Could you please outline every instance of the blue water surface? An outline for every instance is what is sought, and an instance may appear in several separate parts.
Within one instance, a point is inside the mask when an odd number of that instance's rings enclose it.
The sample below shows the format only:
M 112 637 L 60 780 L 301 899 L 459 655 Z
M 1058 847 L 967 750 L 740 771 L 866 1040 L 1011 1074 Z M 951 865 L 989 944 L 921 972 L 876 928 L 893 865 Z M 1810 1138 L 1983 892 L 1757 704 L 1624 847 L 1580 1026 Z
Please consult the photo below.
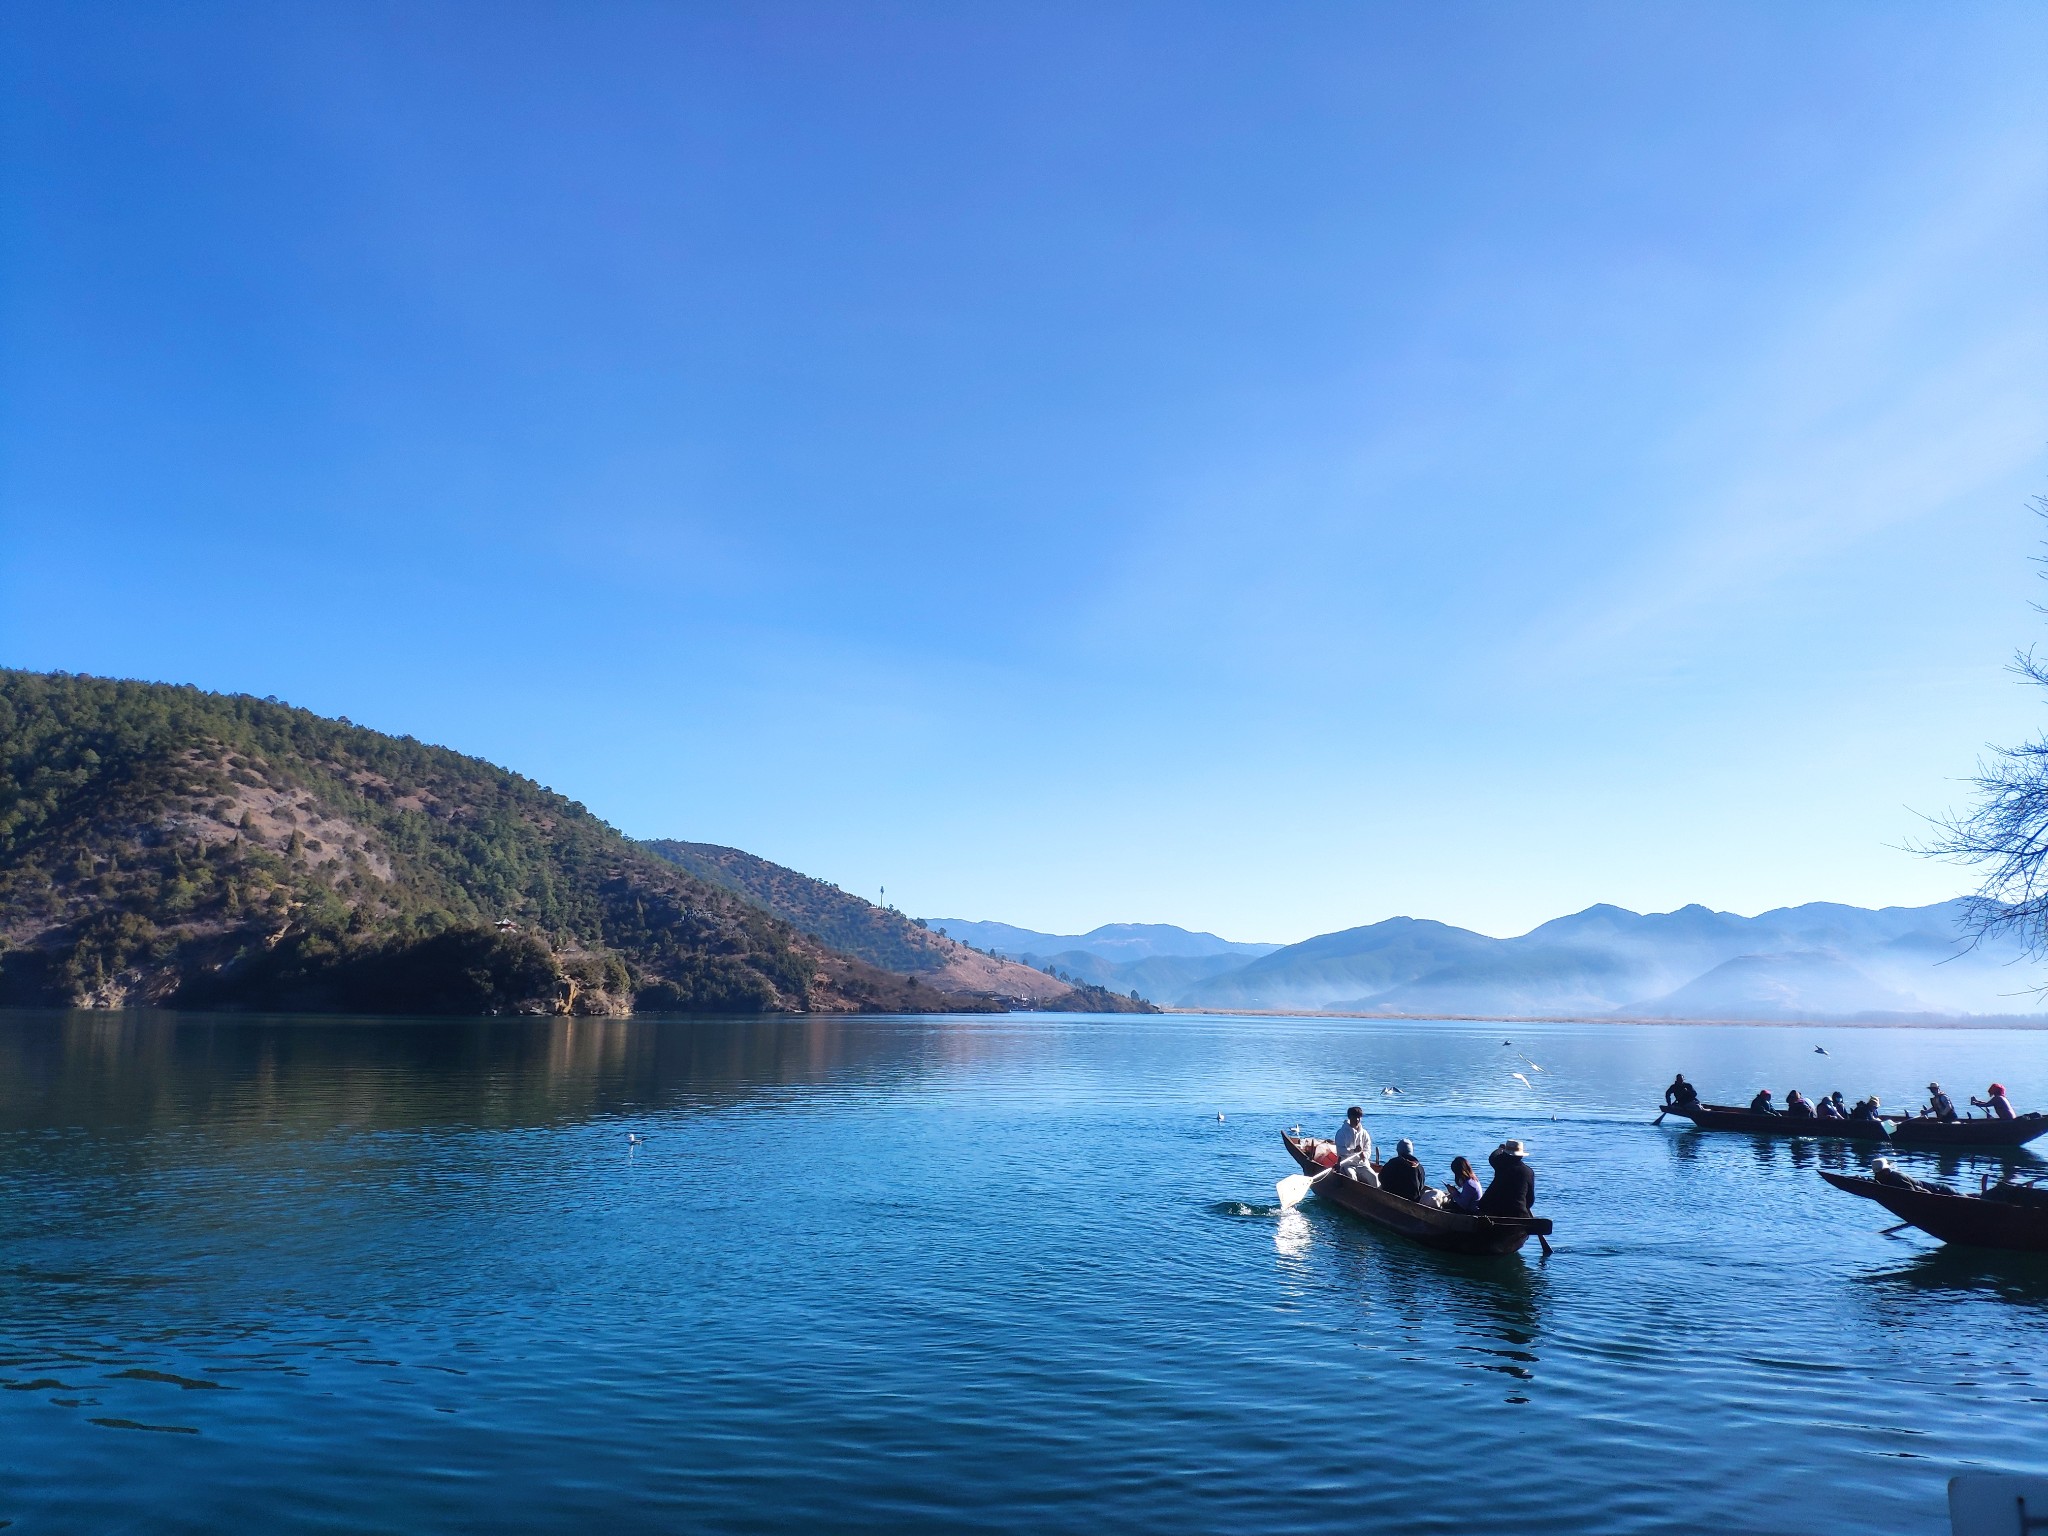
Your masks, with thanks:
M 1999 1076 L 2024 1106 L 2048 1105 L 2048 1035 L 2013 1031 L 1431 1023 L 1171 1017 L 808 1018 L 761 1021 L 372 1021 L 155 1015 L 0 1014 L 0 1519 L 22 1532 L 1039 1530 L 1515 1532 L 1945 1530 L 1944 1481 L 1957 1470 L 2048 1468 L 2048 1260 L 1946 1250 L 1821 1183 L 1816 1168 L 1861 1166 L 1869 1150 L 1768 1142 L 1649 1123 L 1674 1068 L 1719 1100 L 1796 1087 L 1907 1103 L 1931 1074 L 1968 1093 Z M 1355 1100 L 1381 1141 L 1412 1135 L 1433 1176 L 1515 1134 L 1529 1142 L 1557 1252 L 1478 1260 L 1422 1252 L 1319 1203 L 1279 1213 L 1280 1130 L 1301 1121 L 1328 1134 Z M 1972 1155 L 1912 1165 L 1969 1186 L 2001 1161 Z

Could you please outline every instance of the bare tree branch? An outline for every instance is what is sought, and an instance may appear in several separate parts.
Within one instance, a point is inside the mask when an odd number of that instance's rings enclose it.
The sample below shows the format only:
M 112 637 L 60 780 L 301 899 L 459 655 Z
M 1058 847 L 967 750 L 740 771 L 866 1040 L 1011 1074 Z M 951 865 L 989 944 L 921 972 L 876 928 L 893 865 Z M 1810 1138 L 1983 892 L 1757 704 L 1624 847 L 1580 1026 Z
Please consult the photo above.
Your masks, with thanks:
M 1966 923 L 1977 938 L 1998 934 L 2015 934 L 2034 957 L 2048 955 L 2048 734 L 2016 747 L 1991 749 L 1991 756 L 1980 760 L 1972 782 L 1977 803 L 1969 812 L 1930 819 L 1936 835 L 1914 851 L 1986 869 L 1976 892 L 1967 899 Z M 2010 669 L 2024 681 L 2048 691 L 2048 664 L 2031 647 L 2016 654 Z M 2036 514 L 2048 520 L 2048 497 L 2033 498 Z M 2044 577 L 2048 579 L 2048 556 L 2036 556 Z

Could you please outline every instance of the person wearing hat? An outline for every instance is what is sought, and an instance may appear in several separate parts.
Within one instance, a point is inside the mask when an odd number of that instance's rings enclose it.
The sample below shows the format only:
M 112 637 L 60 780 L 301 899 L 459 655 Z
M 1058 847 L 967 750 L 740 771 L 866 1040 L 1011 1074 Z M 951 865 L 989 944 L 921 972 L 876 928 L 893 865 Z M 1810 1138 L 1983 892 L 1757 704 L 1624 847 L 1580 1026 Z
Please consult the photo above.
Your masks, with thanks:
M 2008 1120 L 2016 1117 L 2002 1084 L 1994 1082 L 1989 1086 L 1987 1099 L 1980 1100 L 1972 1096 L 1971 1101 L 1973 1106 L 1986 1109 L 1992 1118 Z
M 1510 1139 L 1502 1143 L 1488 1158 L 1494 1175 L 1480 1202 L 1479 1210 L 1482 1215 L 1526 1218 L 1531 1215 L 1535 1196 L 1535 1178 L 1533 1170 L 1524 1160 L 1525 1148 L 1520 1140 Z
M 1381 1166 L 1379 1173 L 1381 1189 L 1411 1201 L 1421 1202 L 1427 1181 L 1423 1165 L 1415 1155 L 1412 1141 L 1404 1139 L 1398 1141 L 1396 1155 Z
M 1953 1121 L 1960 1118 L 1952 1099 L 1942 1091 L 1938 1083 L 1930 1082 L 1928 1086 L 1930 1101 L 1922 1113 L 1942 1121 Z
M 1345 1122 L 1334 1137 L 1338 1161 L 1340 1175 L 1377 1188 L 1379 1179 L 1372 1165 L 1373 1142 L 1369 1132 L 1362 1124 L 1363 1108 L 1354 1104 L 1347 1109 Z
M 1772 1102 L 1772 1092 L 1767 1089 L 1762 1089 L 1753 1099 L 1749 1107 L 1751 1113 L 1776 1114 L 1777 1110 Z

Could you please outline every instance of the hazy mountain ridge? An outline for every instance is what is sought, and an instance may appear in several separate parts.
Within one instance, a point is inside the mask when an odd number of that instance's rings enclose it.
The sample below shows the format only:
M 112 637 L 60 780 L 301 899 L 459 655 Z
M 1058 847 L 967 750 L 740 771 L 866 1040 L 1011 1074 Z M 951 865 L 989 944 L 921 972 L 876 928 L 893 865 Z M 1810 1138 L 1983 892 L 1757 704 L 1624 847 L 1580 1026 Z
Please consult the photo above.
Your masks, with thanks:
M 1313 1010 L 1409 1015 L 1545 1016 L 1746 1019 L 2040 1015 L 2044 1004 L 2032 990 L 2048 973 L 2008 937 L 1972 944 L 1963 926 L 1964 902 L 1952 901 L 1923 907 L 1870 909 L 1816 902 L 1745 917 L 1696 905 L 1650 915 L 1603 903 L 1547 922 L 1514 938 L 1500 939 L 1425 919 L 1399 918 L 1316 937 L 1240 960 L 1227 951 L 1147 961 L 1145 993 L 1171 1006 L 1216 1010 Z M 1062 969 L 1117 987 L 1136 966 L 1072 948 L 1052 958 Z

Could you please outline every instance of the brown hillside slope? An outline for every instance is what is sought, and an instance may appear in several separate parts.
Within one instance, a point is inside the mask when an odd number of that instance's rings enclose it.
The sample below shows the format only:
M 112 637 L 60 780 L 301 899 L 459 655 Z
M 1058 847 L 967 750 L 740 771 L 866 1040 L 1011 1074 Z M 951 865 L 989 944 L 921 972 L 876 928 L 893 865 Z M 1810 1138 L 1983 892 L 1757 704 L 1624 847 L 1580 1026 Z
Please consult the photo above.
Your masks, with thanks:
M 1064 981 L 1035 968 L 996 958 L 938 933 L 892 909 L 871 904 L 836 887 L 736 848 L 663 839 L 643 845 L 703 880 L 723 886 L 834 949 L 891 971 L 908 973 L 935 990 L 956 997 L 985 999 L 1020 1008 L 1085 1012 L 1154 1011 L 1150 1004 L 1096 987 Z

